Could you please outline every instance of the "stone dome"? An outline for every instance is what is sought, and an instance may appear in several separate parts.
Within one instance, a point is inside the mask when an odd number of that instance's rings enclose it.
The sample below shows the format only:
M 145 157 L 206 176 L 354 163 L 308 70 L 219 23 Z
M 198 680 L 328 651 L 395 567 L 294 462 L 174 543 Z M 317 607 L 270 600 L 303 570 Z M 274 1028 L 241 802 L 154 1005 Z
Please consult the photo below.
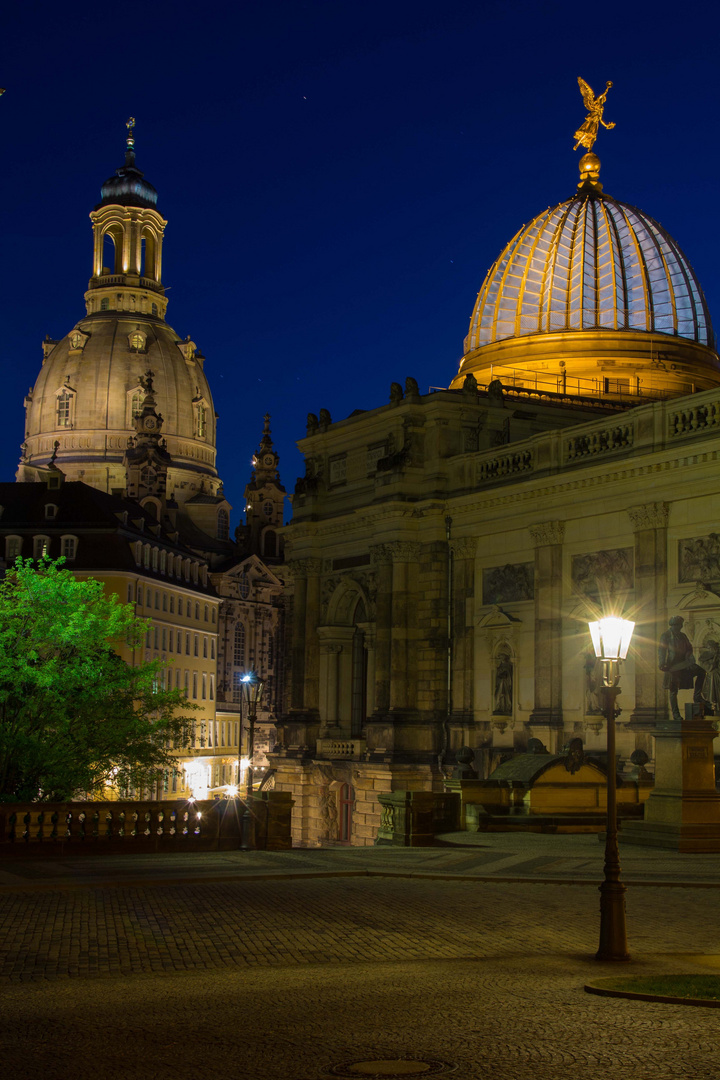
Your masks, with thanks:
M 706 388 L 720 383 L 720 370 L 707 303 L 693 269 L 678 244 L 659 223 L 639 209 L 605 194 L 598 180 L 600 161 L 593 153 L 580 161 L 581 181 L 574 197 L 542 212 L 517 232 L 488 272 L 473 311 L 460 370 L 452 385 L 458 386 L 469 372 L 482 381 L 483 372 L 517 386 L 567 391 L 570 376 L 575 394 L 615 393 L 633 397 L 660 396 Z
M 162 433 L 173 461 L 168 474 L 168 489 L 180 503 L 200 490 L 214 492 L 220 483 L 215 466 L 216 421 L 211 392 L 203 369 L 204 359 L 190 340 L 184 340 L 163 320 L 137 312 L 97 312 L 79 321 L 70 333 L 58 342 L 44 341 L 45 359 L 33 389 L 26 399 L 26 435 L 19 477 L 24 465 L 46 465 L 58 441 L 57 463 L 69 479 L 79 479 L 106 490 L 125 488 L 123 457 L 130 437 L 135 435 L 133 416 L 144 396 L 141 379 L 146 371 L 153 371 L 155 400 L 163 419 Z

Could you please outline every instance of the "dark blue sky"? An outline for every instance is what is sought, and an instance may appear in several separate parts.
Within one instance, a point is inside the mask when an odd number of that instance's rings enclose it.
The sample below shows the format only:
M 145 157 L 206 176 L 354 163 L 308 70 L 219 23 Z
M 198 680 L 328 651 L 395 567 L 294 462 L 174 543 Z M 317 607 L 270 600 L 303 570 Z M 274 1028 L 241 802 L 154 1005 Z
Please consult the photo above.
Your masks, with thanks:
M 421 390 L 450 383 L 457 366 L 475 297 L 490 264 L 519 227 L 543 208 L 572 196 L 578 176 L 572 134 L 585 117 L 576 79 L 580 74 L 598 91 L 613 79 L 605 116 L 618 126 L 597 141 L 605 190 L 656 217 L 680 244 L 701 278 L 715 323 L 720 328 L 717 101 L 720 89 L 717 9 L 704 3 L 584 5 L 578 3 L 336 0 L 134 5 L 59 5 L 29 2 L 5 12 L 0 50 L 2 169 L 0 176 L 0 289 L 2 320 L 0 347 L 5 403 L 0 442 L 0 479 L 13 478 L 22 438 L 23 396 L 37 376 L 44 334 L 60 338 L 84 315 L 83 293 L 91 270 L 91 232 L 87 214 L 99 198 L 100 185 L 123 161 L 125 118 L 136 116 L 137 162 L 159 192 L 159 209 L 167 219 L 163 282 L 170 287 L 168 321 L 183 338 L 189 333 L 203 352 L 219 418 L 219 469 L 237 517 L 265 410 L 270 412 L 285 485 L 290 493 L 303 466 L 294 441 L 304 435 L 306 413 L 328 407 L 334 419 L 387 402 L 390 383 L 414 375 Z

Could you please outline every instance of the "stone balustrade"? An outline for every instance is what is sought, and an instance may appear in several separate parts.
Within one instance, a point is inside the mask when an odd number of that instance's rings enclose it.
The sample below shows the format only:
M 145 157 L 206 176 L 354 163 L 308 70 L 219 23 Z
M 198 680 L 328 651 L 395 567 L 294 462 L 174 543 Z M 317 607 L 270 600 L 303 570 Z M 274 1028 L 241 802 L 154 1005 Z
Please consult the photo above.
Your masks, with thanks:
M 0 804 L 0 856 L 31 855 L 134 853 L 145 852 L 234 850 L 240 846 L 242 816 L 246 802 L 239 800 L 176 801 L 134 801 Z M 293 803 L 290 793 L 273 791 L 257 793 L 250 801 L 251 823 L 249 846 L 254 849 L 284 850 L 291 847 L 291 811 Z
M 379 846 L 432 846 L 436 835 L 458 830 L 460 826 L 460 797 L 457 793 L 424 791 L 398 791 L 378 794 L 377 798 L 381 806 L 381 821 L 375 844 Z
M 333 759 L 358 759 L 365 755 L 366 749 L 366 740 L 359 738 L 341 740 L 325 738 L 317 739 L 317 754 L 322 757 Z

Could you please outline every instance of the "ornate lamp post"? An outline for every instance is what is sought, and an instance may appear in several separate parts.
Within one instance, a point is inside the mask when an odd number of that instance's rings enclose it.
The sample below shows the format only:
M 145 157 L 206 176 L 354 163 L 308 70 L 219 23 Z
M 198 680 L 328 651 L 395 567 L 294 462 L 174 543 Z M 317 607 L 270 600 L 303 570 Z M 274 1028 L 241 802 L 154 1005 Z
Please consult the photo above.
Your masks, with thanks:
M 601 919 L 599 948 L 595 958 L 602 960 L 625 961 L 630 959 L 627 946 L 625 911 L 625 887 L 620 881 L 620 867 L 617 834 L 615 720 L 620 710 L 616 709 L 616 700 L 619 693 L 619 664 L 626 658 L 635 623 L 616 617 L 606 617 L 598 621 L 589 623 L 595 654 L 602 663 L 603 677 L 603 692 L 607 723 L 607 819 L 604 873 L 604 881 L 599 888 Z
M 248 726 L 248 737 L 247 756 L 248 762 L 246 776 L 246 792 L 245 807 L 242 818 L 241 849 L 248 850 L 249 846 L 251 820 L 250 801 L 253 791 L 253 771 L 254 733 L 257 711 L 263 692 L 264 682 L 255 671 L 249 671 L 241 677 L 242 697 L 247 706 Z M 241 733 L 240 742 L 243 742 Z

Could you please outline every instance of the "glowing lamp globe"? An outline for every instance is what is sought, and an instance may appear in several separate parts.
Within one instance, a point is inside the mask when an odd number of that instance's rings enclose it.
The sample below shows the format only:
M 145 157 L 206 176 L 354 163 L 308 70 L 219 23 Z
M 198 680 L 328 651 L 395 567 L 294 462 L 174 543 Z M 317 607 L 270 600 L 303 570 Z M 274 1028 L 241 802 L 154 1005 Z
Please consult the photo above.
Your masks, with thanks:
M 614 661 L 626 659 L 635 624 L 634 622 L 617 617 L 606 617 L 598 621 L 588 623 L 596 657 L 603 661 Z

